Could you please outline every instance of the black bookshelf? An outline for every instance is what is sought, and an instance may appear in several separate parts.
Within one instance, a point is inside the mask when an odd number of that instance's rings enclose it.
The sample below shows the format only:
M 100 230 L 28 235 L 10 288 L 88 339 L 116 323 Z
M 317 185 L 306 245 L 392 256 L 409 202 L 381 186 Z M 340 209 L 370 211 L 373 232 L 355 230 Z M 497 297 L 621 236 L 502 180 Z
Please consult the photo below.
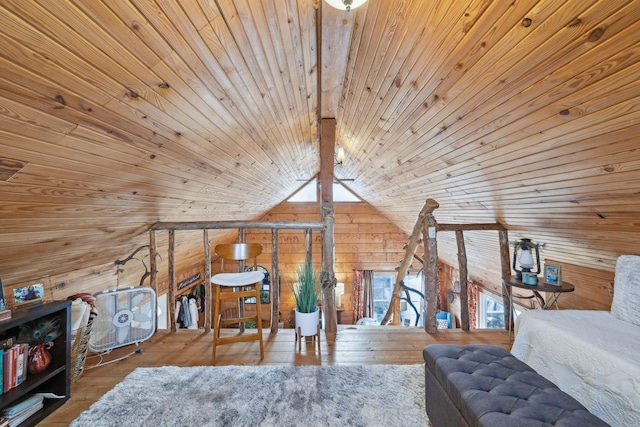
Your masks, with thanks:
M 71 301 L 66 301 L 35 304 L 24 308 L 12 310 L 12 318 L 0 321 L 0 337 L 18 336 L 19 327 L 24 324 L 45 317 L 56 316 L 60 317 L 60 325 L 63 332 L 55 341 L 50 351 L 52 355 L 52 362 L 44 372 L 37 374 L 28 374 L 26 380 L 16 387 L 0 395 L 0 410 L 18 402 L 26 395 L 36 393 L 51 393 L 65 397 L 58 399 L 43 399 L 44 407 L 26 420 L 19 426 L 34 426 L 66 402 L 70 397 L 71 382 L 70 377 L 71 325 Z

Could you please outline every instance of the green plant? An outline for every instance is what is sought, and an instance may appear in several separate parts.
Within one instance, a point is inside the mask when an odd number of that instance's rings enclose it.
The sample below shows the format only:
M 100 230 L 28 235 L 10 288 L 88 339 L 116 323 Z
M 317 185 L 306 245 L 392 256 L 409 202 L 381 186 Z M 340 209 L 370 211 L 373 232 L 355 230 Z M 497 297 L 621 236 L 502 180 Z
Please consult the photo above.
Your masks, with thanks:
M 306 263 L 302 266 L 298 266 L 296 272 L 297 283 L 292 286 L 292 290 L 298 311 L 302 313 L 313 313 L 318 306 L 318 302 L 321 296 L 320 279 L 320 273 L 314 270 L 313 264 L 309 263 Z

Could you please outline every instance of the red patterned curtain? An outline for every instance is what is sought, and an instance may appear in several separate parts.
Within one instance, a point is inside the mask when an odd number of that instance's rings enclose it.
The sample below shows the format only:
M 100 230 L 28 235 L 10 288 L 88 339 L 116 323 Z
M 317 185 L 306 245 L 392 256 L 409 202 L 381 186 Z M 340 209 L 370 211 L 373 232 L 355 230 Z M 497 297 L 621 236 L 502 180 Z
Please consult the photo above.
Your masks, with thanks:
M 354 324 L 360 319 L 364 317 L 373 317 L 373 272 L 370 270 L 356 270 L 355 275 L 353 295 L 353 322 Z
M 478 286 L 476 282 L 471 280 L 468 284 L 467 288 L 468 302 L 469 326 L 471 330 L 476 328 L 476 318 L 477 300 Z

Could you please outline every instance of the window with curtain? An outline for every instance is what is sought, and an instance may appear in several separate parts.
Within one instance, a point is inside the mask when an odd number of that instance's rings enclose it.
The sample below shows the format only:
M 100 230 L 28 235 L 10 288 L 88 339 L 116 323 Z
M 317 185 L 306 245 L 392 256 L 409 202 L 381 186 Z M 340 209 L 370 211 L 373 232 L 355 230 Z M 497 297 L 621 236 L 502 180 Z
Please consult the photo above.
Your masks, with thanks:
M 364 270 L 355 271 L 354 289 L 354 323 L 363 318 L 373 318 L 377 324 L 382 322 L 389 308 L 393 293 L 397 273 L 391 272 Z M 422 297 L 422 277 L 420 273 L 411 273 L 406 275 L 404 280 L 405 286 L 415 290 L 401 293 L 400 312 L 401 317 L 400 324 L 407 326 L 424 326 L 424 301 Z M 438 281 L 438 290 L 440 285 Z
M 363 318 L 372 318 L 374 309 L 373 286 L 373 272 L 370 270 L 356 270 L 355 273 L 353 302 L 353 321 L 354 323 Z

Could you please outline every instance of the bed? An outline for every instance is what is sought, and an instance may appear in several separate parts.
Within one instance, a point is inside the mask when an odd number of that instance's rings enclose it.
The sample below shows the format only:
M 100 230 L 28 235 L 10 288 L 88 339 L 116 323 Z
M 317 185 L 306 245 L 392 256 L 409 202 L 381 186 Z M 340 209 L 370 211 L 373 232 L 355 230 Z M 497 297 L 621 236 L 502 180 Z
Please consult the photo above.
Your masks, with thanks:
M 517 357 L 581 403 L 590 411 L 613 426 L 640 426 L 640 256 L 623 255 L 618 259 L 614 284 L 614 296 L 610 312 L 582 310 L 530 310 L 517 317 L 515 328 L 515 338 L 511 352 Z

